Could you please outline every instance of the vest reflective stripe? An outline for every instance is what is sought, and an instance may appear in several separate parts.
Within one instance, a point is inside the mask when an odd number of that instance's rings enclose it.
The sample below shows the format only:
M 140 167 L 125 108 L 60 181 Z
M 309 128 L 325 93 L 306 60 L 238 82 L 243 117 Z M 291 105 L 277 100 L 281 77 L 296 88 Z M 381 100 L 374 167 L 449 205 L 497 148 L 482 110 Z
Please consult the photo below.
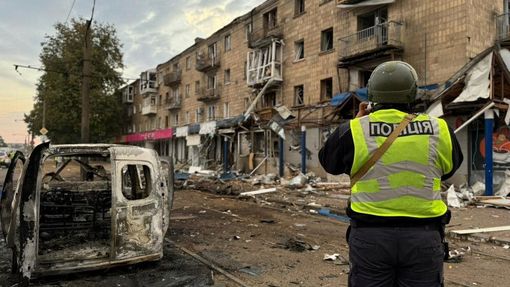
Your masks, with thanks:
M 451 145 L 448 128 L 443 120 L 421 114 L 416 117 L 381 158 L 352 188 L 351 207 L 354 211 L 379 216 L 405 216 L 421 218 L 441 216 L 446 212 L 447 206 L 441 201 L 440 188 L 440 178 L 451 165 Z M 395 110 L 383 110 L 372 113 L 368 116 L 351 120 L 351 130 L 355 147 L 354 161 L 351 171 L 351 175 L 355 174 L 404 117 L 405 113 Z M 444 163 L 445 159 L 449 159 L 450 163 Z M 418 204 L 423 208 L 417 208 Z
M 436 191 L 431 193 L 422 191 L 425 189 L 433 189 L 434 185 L 434 179 L 429 179 L 429 181 L 423 188 L 411 187 L 408 186 L 395 189 L 390 188 L 388 183 L 383 183 L 381 178 L 378 182 L 381 191 L 375 192 L 356 192 L 355 196 L 351 196 L 351 202 L 374 202 L 383 201 L 391 199 L 395 199 L 404 196 L 412 196 L 417 197 L 428 200 L 441 200 L 441 196 L 440 191 Z

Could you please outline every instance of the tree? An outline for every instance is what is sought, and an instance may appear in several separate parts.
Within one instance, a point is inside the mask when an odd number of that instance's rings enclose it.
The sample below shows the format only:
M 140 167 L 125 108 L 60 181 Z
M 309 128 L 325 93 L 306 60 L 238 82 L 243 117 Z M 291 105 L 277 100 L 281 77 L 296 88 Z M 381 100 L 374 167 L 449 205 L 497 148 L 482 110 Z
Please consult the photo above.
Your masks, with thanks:
M 24 117 L 30 131 L 37 135 L 42 127 L 44 101 L 46 105 L 45 122 L 45 128 L 49 131 L 47 135 L 53 143 L 80 143 L 81 105 L 81 98 L 80 89 L 82 81 L 83 53 L 83 46 L 85 39 L 86 21 L 82 19 L 72 19 L 69 26 L 58 22 L 55 26 L 55 35 L 45 36 L 40 57 L 44 72 L 38 81 L 34 107 L 30 113 Z M 107 142 L 122 131 L 122 110 L 117 92 L 123 83 L 120 72 L 124 67 L 122 59 L 121 45 L 116 35 L 116 30 L 112 25 L 92 23 L 92 45 L 91 60 L 92 74 L 90 82 L 90 142 Z
M 0 147 L 7 147 L 8 146 L 5 142 L 2 136 L 0 136 Z

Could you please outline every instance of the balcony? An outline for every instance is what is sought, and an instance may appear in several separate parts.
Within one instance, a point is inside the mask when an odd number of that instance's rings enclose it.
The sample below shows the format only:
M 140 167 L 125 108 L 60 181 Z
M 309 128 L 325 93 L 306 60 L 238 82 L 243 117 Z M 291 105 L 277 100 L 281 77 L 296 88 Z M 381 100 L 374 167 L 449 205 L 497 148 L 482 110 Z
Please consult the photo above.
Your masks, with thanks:
M 153 115 L 157 113 L 157 99 L 155 95 L 152 95 L 152 96 L 145 98 L 144 97 L 142 108 L 142 115 Z
M 508 14 L 504 14 L 497 16 L 496 22 L 497 24 L 497 40 L 500 42 L 508 42 L 510 39 L 510 14 L 506 13 Z
M 173 96 L 168 99 L 166 99 L 165 104 L 166 109 L 170 110 L 174 110 L 182 108 L 181 107 L 181 99 L 182 98 Z
M 275 83 L 282 82 L 282 69 L 283 49 L 281 41 L 272 39 L 269 45 L 254 49 L 248 52 L 247 59 L 248 57 L 247 68 L 247 82 L 248 86 L 253 87 L 264 85 L 268 81 L 272 79 Z
M 197 71 L 204 72 L 210 71 L 210 70 L 219 68 L 220 66 L 220 58 L 218 54 L 214 55 L 206 55 L 208 56 L 202 55 L 198 55 L 196 59 L 196 63 L 195 67 Z
M 142 115 L 153 115 L 157 113 L 157 106 L 155 105 L 149 105 L 145 106 L 146 105 L 142 106 Z
M 265 28 L 265 29 L 256 30 L 249 34 L 248 43 L 249 48 L 253 48 L 252 49 L 261 47 L 270 44 L 272 39 L 274 38 L 278 39 L 282 39 L 283 37 L 283 30 L 282 26 L 276 26 L 276 27 L 269 29 Z
M 145 96 L 152 93 L 157 93 L 157 88 L 156 73 L 154 69 L 146 71 L 145 71 L 141 73 L 140 78 L 140 94 L 144 95 Z
M 170 87 L 178 85 L 181 81 L 182 74 L 182 70 L 180 69 L 173 71 L 165 75 L 164 75 L 163 79 L 164 85 Z
M 389 21 L 359 31 L 355 33 L 340 39 L 340 67 L 345 67 L 369 59 L 397 52 L 402 52 L 403 48 L 403 43 L 401 37 L 401 30 L 402 24 L 398 22 Z
M 219 99 L 221 94 L 221 85 L 216 86 L 218 87 L 212 88 L 202 88 L 200 93 L 198 95 L 197 100 L 200 101 L 205 102 L 209 102 L 214 101 Z
M 122 92 L 122 103 L 125 104 L 129 104 L 133 103 L 134 95 L 134 87 L 131 85 L 125 86 Z

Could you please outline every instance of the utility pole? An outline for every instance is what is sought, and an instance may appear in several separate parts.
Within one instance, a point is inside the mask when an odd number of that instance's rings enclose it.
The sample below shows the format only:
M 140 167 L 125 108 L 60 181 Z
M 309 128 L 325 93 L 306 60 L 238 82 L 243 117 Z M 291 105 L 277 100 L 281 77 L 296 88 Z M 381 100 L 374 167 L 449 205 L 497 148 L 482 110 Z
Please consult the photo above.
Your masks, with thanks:
M 86 24 L 84 45 L 83 48 L 83 66 L 82 75 L 81 98 L 81 143 L 90 143 L 90 131 L 89 127 L 90 121 L 90 90 L 91 68 L 91 50 L 92 46 L 91 39 L 92 30 L 91 25 L 91 20 L 87 20 Z

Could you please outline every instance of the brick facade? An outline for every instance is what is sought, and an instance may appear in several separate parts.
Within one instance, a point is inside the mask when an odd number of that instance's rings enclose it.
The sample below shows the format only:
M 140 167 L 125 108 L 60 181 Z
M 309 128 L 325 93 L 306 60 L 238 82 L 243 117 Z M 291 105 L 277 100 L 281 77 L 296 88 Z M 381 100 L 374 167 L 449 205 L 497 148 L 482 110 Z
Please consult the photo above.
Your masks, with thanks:
M 299 0 L 268 0 L 248 13 L 237 18 L 206 39 L 199 39 L 191 46 L 165 63 L 158 65 L 158 95 L 160 99 L 157 115 L 139 116 L 138 100 L 135 99 L 136 112 L 132 120 L 138 132 L 155 127 L 149 123 L 156 123 L 156 128 L 177 127 L 198 122 L 223 119 L 227 103 L 230 117 L 242 114 L 261 88 L 249 87 L 246 81 L 246 69 L 247 53 L 251 50 L 246 29 L 249 24 L 252 28 L 252 36 L 267 30 L 268 12 L 276 10 L 276 26 L 273 30 L 281 34 L 283 42 L 283 82 L 272 90 L 276 95 L 276 104 L 282 104 L 296 111 L 302 109 L 296 99 L 296 89 L 303 87 L 304 107 L 328 102 L 330 98 L 324 97 L 325 85 L 331 84 L 331 94 L 354 90 L 364 85 L 372 69 L 380 63 L 390 59 L 402 59 L 414 66 L 420 77 L 419 85 L 442 84 L 452 75 L 478 53 L 494 44 L 496 36 L 496 16 L 502 13 L 503 1 L 450 0 L 397 0 L 392 4 L 344 9 L 336 7 L 343 0 L 304 0 L 304 12 Z M 172 97 L 172 88 L 164 84 L 163 78 L 174 70 L 174 64 L 182 71 L 180 82 L 175 85 L 181 98 L 181 107 L 169 110 L 166 105 L 167 94 Z M 206 72 L 196 70 L 197 54 L 208 56 L 208 45 L 217 44 L 219 65 Z M 200 101 L 195 91 L 196 82 L 200 82 L 200 94 L 207 85 L 208 75 L 216 75 L 219 98 L 208 102 Z M 313 110 L 305 125 L 321 121 L 325 115 L 325 109 Z M 370 27 L 372 21 L 392 22 L 387 28 Z M 376 49 L 363 48 L 372 41 L 381 41 L 381 34 L 384 39 Z M 323 41 L 328 37 L 328 29 L 332 29 L 332 47 Z M 312 150 L 314 160 L 322 142 L 318 140 Z M 299 45 L 304 46 L 304 57 L 298 60 Z M 211 106 L 215 107 L 215 118 L 207 118 Z M 225 39 L 230 38 L 230 49 L 226 50 Z M 200 111 L 200 120 L 196 120 L 197 110 Z M 226 73 L 230 75 L 230 81 L 225 80 Z M 318 131 L 316 137 L 322 137 L 322 132 Z M 257 112 L 263 106 L 259 101 Z M 188 85 L 190 94 L 185 96 Z M 367 30 L 361 34 L 363 26 Z

